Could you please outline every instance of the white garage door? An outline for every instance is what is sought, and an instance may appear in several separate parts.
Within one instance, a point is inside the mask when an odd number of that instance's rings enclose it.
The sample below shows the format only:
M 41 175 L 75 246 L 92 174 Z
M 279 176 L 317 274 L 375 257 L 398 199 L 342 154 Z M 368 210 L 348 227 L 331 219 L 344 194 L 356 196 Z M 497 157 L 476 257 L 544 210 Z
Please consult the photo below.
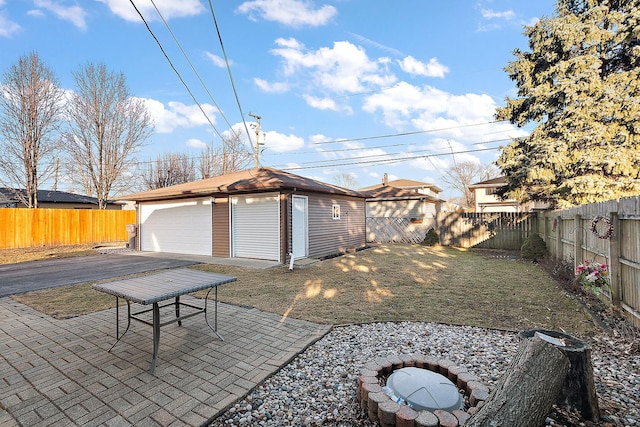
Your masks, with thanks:
M 189 254 L 212 255 L 212 218 L 211 199 L 192 199 L 167 202 L 141 203 L 140 208 L 140 230 L 141 250 L 146 251 Z
M 232 208 L 232 238 L 233 256 L 238 257 L 271 260 L 280 262 L 280 223 L 279 194 L 270 194 L 255 196 L 237 196 L 231 198 Z

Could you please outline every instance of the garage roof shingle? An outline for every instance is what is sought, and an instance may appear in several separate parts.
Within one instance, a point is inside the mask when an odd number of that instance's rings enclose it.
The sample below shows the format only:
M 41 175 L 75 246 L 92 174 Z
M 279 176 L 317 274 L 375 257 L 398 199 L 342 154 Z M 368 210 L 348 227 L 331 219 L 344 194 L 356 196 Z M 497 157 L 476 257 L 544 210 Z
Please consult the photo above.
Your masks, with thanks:
M 119 200 L 136 201 L 147 201 L 197 197 L 216 196 L 297 189 L 297 190 L 365 198 L 368 196 L 358 191 L 352 190 L 271 168 L 265 167 L 264 168 L 241 171 L 163 188 L 122 196 Z

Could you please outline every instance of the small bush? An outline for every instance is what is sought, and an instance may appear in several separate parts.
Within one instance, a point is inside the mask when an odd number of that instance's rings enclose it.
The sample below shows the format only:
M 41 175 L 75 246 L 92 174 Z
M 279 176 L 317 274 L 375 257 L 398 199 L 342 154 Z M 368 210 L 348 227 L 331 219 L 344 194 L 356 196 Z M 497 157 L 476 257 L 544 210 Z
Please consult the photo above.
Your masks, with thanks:
M 422 245 L 431 246 L 439 245 L 440 244 L 439 237 L 437 233 L 434 228 L 431 228 L 426 234 L 426 235 L 422 243 Z
M 544 270 L 566 290 L 571 292 L 575 292 L 581 288 L 577 283 L 575 276 L 574 261 L 571 259 L 558 260 L 548 257 L 540 260 L 540 264 Z
M 537 233 L 533 233 L 526 239 L 521 248 L 521 258 L 528 259 L 537 262 L 543 259 L 548 253 L 547 249 L 546 244 L 542 238 Z

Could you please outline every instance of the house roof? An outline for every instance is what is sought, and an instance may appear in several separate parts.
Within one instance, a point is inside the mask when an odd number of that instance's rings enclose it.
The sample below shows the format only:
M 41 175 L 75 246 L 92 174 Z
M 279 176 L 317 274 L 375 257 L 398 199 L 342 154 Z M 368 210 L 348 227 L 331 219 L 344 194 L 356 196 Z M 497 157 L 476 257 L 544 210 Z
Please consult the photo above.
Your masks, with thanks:
M 420 193 L 416 191 L 404 188 L 399 188 L 388 185 L 386 186 L 380 186 L 366 192 L 368 195 L 367 201 L 399 200 L 427 200 L 435 203 L 444 201 L 438 198 L 428 195 Z
M 87 204 L 97 205 L 98 201 L 97 198 L 68 192 L 49 190 L 37 190 L 38 203 L 64 203 Z M 22 189 L 0 188 L 0 202 L 5 202 L 18 203 L 20 200 L 15 193 L 19 193 L 26 198 L 26 190 Z
M 503 176 L 479 182 L 469 185 L 469 189 L 478 188 L 499 187 L 503 186 L 507 184 L 507 177 Z
M 287 190 L 298 190 L 366 198 L 366 194 L 353 190 L 347 189 L 272 168 L 264 167 L 264 168 L 241 171 L 163 188 L 122 196 L 119 200 L 142 201 L 162 200 L 236 194 Z
M 389 186 L 393 187 L 406 189 L 423 188 L 429 188 L 438 193 L 442 191 L 441 188 L 433 184 L 419 181 L 404 179 L 397 179 L 399 180 L 388 181 L 386 185 L 382 183 L 366 187 L 359 189 L 362 191 L 368 191 L 383 187 Z

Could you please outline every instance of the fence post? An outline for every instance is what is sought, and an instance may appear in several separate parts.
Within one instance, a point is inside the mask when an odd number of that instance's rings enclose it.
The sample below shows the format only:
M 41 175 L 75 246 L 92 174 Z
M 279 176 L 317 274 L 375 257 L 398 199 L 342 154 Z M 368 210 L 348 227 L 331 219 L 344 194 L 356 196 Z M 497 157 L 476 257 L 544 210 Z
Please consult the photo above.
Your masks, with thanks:
M 581 263 L 583 258 L 582 255 L 583 238 L 582 225 L 582 217 L 579 213 L 574 216 L 574 228 L 575 232 L 574 247 L 574 271 L 577 265 Z
M 557 223 L 557 231 L 556 236 L 557 234 L 556 249 L 556 260 L 562 260 L 562 245 L 563 227 L 562 218 L 560 215 L 556 217 Z
M 617 212 L 610 212 L 610 220 L 613 227 L 613 233 L 609 241 L 609 268 L 611 291 L 611 299 L 613 306 L 617 309 L 621 309 L 621 296 L 620 257 L 620 241 L 619 237 L 621 234 L 619 216 Z

